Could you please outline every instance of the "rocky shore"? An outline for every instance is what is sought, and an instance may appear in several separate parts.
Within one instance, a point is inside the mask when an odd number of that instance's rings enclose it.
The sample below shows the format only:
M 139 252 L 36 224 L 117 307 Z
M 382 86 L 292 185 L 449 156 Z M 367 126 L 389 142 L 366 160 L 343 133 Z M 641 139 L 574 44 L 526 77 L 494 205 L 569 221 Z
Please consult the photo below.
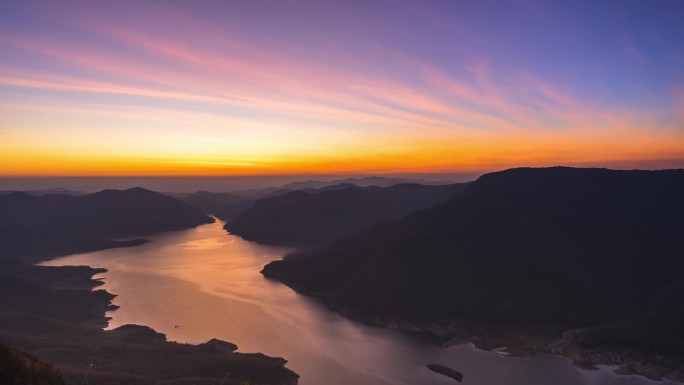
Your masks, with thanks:
M 561 355 L 569 359 L 574 365 L 587 370 L 596 370 L 598 365 L 611 365 L 616 366 L 615 372 L 624 375 L 640 375 L 657 382 L 664 379 L 684 383 L 684 357 L 664 355 L 659 353 L 613 346 L 587 346 L 587 336 L 593 329 L 566 330 L 556 327 L 542 326 L 525 328 L 478 324 L 456 320 L 415 321 L 374 317 L 354 316 L 349 310 L 338 313 L 361 322 L 397 330 L 422 333 L 435 338 L 435 342 L 445 347 L 466 343 L 473 343 L 476 348 L 487 351 L 497 349 L 513 357 L 529 357 L 539 353 Z
M 363 314 L 347 307 L 337 306 L 326 299 L 324 295 L 308 292 L 274 271 L 265 270 L 261 273 L 272 279 L 279 280 L 297 292 L 315 297 L 332 310 L 355 321 L 401 331 L 420 334 L 445 347 L 466 343 L 473 343 L 476 348 L 487 351 L 497 349 L 513 357 L 529 357 L 538 353 L 561 355 L 569 359 L 574 365 L 587 370 L 596 370 L 599 365 L 616 365 L 615 373 L 629 375 L 635 374 L 657 381 L 665 379 L 684 383 L 684 355 L 666 355 L 656 352 L 607 345 L 593 345 L 589 340 L 592 333 L 601 328 L 573 329 L 569 331 L 565 325 L 508 326 L 503 324 L 491 324 L 447 318 L 430 320 L 387 317 Z

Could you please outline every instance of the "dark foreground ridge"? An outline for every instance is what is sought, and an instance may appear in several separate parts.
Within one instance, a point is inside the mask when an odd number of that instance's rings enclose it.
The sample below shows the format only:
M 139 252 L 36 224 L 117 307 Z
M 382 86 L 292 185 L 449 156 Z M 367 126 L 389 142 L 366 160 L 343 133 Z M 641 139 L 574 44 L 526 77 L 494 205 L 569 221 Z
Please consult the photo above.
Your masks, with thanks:
M 299 377 L 284 366 L 286 360 L 257 353 L 245 354 L 235 352 L 236 346 L 227 342 L 212 340 L 200 345 L 192 345 L 168 342 L 164 335 L 144 326 L 126 325 L 110 331 L 103 331 L 100 327 L 106 325 L 104 310 L 111 309 L 112 295 L 102 290 L 90 290 L 100 282 L 91 279 L 92 275 L 104 271 L 83 266 L 75 267 L 45 267 L 33 266 L 17 261 L 0 261 L 0 341 L 0 377 L 2 381 L 5 367 L 27 378 L 46 379 L 45 381 L 14 382 L 18 384 L 61 384 L 60 377 L 68 384 L 84 384 L 113 385 L 118 384 L 147 385 L 155 384 L 242 385 L 246 383 L 268 385 L 295 385 Z M 30 354 L 16 352 L 17 348 Z
M 64 382 L 59 372 L 54 367 L 39 360 L 34 356 L 10 347 L 0 342 L 0 383 L 4 385 L 24 385 L 28 384 L 43 385 L 64 385 Z
M 144 240 L 112 241 L 113 238 L 136 236 L 155 232 L 184 229 L 211 222 L 213 220 L 194 208 L 174 198 L 158 193 L 140 188 L 125 190 L 106 190 L 92 194 L 79 196 L 50 194 L 41 196 L 34 196 L 19 192 L 0 195 L 0 259 L 43 259 L 79 252 L 85 252 L 115 247 L 126 247 L 142 244 Z
M 295 191 L 282 195 L 259 199 L 253 206 L 242 212 L 226 224 L 225 228 L 232 233 L 252 241 L 271 244 L 303 246 L 318 245 L 350 236 L 382 221 L 398 218 L 412 212 L 437 204 L 458 193 L 467 184 L 457 184 L 438 186 L 411 184 L 399 184 L 389 187 L 361 187 L 349 184 L 341 184 L 321 188 L 317 190 L 311 189 Z
M 351 237 L 314 251 L 295 253 L 264 267 L 263 274 L 278 279 L 301 292 L 322 297 L 333 310 L 364 321 L 409 330 L 422 330 L 456 342 L 473 341 L 481 348 L 508 346 L 513 354 L 522 355 L 541 350 L 566 355 L 579 365 L 618 364 L 623 373 L 638 373 L 654 379 L 667 378 L 684 382 L 684 174 L 684 170 L 656 171 L 618 171 L 599 169 L 550 168 L 546 169 L 515 169 L 484 175 L 447 202 L 394 221 L 378 225 Z

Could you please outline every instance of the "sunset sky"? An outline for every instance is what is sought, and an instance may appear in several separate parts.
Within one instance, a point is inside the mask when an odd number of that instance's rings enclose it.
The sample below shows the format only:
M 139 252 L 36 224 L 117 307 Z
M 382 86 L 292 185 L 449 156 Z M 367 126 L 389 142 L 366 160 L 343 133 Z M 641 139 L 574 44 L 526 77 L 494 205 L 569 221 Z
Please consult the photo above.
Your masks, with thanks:
M 477 172 L 520 166 L 573 165 L 624 168 L 684 168 L 684 1 L 288 1 L 237 0 L 233 1 L 4 1 L 0 2 L 0 176 L 131 175 L 363 174 Z

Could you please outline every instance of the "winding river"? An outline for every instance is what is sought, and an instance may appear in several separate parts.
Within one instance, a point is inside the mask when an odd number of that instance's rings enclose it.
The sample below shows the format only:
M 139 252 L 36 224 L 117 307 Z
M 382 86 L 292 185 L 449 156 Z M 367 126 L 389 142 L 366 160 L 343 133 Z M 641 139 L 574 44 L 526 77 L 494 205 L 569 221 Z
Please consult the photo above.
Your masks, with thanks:
M 110 270 L 98 277 L 104 279 L 104 289 L 117 295 L 114 301 L 120 308 L 107 314 L 111 317 L 110 328 L 131 323 L 147 325 L 167 335 L 170 340 L 193 343 L 203 342 L 214 337 L 235 343 L 241 352 L 258 352 L 287 358 L 289 367 L 300 374 L 301 385 L 425 385 L 454 384 L 453 380 L 434 373 L 425 368 L 426 363 L 441 363 L 455 368 L 464 373 L 464 384 L 483 385 L 497 385 L 668 384 L 668 382 L 653 382 L 637 376 L 618 376 L 608 366 L 596 371 L 580 370 L 562 357 L 542 354 L 529 359 L 509 358 L 497 352 L 486 352 L 475 349 L 471 344 L 441 348 L 417 336 L 353 322 L 330 311 L 313 299 L 298 294 L 280 283 L 266 279 L 259 272 L 266 263 L 282 257 L 289 249 L 255 244 L 226 233 L 222 228 L 223 223 L 217 222 L 192 229 L 149 236 L 151 243 L 131 248 L 114 249 L 65 257 L 50 261 L 45 265 L 87 265 Z

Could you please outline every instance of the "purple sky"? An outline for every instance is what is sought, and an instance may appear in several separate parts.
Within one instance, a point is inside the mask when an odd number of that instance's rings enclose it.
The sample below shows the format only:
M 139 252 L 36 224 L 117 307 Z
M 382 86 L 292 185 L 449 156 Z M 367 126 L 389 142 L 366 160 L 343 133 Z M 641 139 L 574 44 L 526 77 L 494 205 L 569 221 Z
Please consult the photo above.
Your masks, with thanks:
M 556 164 L 654 168 L 684 166 L 684 2 L 675 1 L 248 1 L 82 1 L 4 1 L 0 7 L 0 176 L 65 175 L 206 175 L 455 172 L 477 172 L 517 166 Z

